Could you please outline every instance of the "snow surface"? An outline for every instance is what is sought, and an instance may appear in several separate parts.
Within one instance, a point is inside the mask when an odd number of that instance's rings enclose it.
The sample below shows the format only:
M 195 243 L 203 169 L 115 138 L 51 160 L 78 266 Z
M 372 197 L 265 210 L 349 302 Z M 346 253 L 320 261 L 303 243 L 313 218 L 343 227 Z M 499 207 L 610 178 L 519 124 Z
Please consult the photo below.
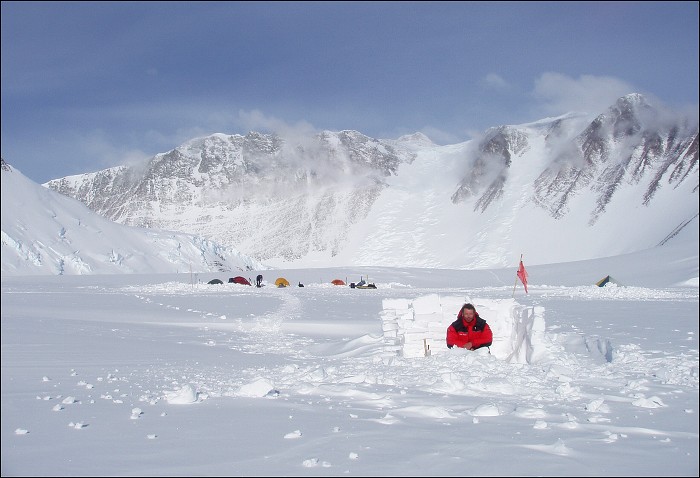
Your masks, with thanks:
M 515 279 L 516 267 L 473 271 L 400 268 L 362 268 L 265 270 L 263 288 L 226 283 L 227 275 L 211 273 L 2 276 L 2 476 L 301 476 L 624 476 L 698 476 L 698 240 L 678 236 L 663 246 L 628 255 L 596 260 L 529 267 L 529 295 Z M 439 337 L 465 300 L 472 301 L 495 331 L 491 352 L 447 349 Z M 362 277 L 378 287 L 364 290 L 330 284 L 333 278 L 355 283 Z M 615 282 L 601 289 L 593 284 L 610 273 Z M 276 278 L 286 277 L 293 287 L 274 288 Z M 224 284 L 207 285 L 214 278 L 224 279 Z
M 155 273 L 212 270 L 242 271 L 266 266 L 233 248 L 222 246 L 203 237 L 184 233 L 126 226 L 111 221 L 95 213 L 78 201 L 43 187 L 25 177 L 22 173 L 2 161 L 2 275 L 53 274 L 60 275 L 91 274 Z

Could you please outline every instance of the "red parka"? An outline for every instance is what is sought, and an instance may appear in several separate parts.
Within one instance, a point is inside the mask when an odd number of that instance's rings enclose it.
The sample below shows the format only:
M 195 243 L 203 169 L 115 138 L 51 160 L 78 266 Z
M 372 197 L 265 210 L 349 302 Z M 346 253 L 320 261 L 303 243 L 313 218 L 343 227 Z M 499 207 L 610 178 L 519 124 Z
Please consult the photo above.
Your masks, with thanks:
M 450 325 L 447 330 L 446 342 L 449 349 L 455 346 L 463 348 L 470 341 L 472 345 L 472 350 L 483 347 L 492 345 L 493 335 L 488 323 L 475 312 L 474 319 L 468 324 L 463 316 L 463 309 L 461 309 L 457 317 L 457 320 Z

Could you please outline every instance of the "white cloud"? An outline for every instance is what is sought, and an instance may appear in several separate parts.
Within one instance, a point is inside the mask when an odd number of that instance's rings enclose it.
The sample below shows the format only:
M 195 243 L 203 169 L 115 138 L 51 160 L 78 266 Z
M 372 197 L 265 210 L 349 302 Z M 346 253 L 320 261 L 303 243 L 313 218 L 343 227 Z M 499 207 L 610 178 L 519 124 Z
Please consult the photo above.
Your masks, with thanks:
M 465 140 L 464 138 L 455 135 L 451 133 L 435 127 L 429 126 L 425 126 L 419 130 L 420 132 L 426 135 L 432 141 L 437 144 L 445 145 L 446 144 L 454 144 Z
M 120 144 L 115 144 L 115 140 L 111 137 L 103 130 L 99 129 L 84 133 L 75 132 L 62 141 L 58 146 L 65 151 L 70 151 L 73 156 L 79 158 L 84 158 L 83 162 L 89 164 L 89 171 L 95 171 L 119 165 L 125 165 L 129 164 L 133 165 L 142 163 L 153 155 L 139 149 L 126 147 Z
M 481 81 L 482 86 L 489 89 L 495 89 L 500 90 L 510 88 L 510 84 L 504 80 L 501 76 L 495 73 L 488 73 Z
M 313 136 L 317 131 L 313 125 L 303 120 L 299 121 L 294 124 L 290 124 L 285 121 L 275 117 L 266 115 L 259 110 L 255 109 L 250 111 L 240 110 L 238 116 L 234 121 L 238 126 L 243 128 L 247 131 L 259 131 L 263 130 L 276 133 L 281 136 L 290 138 L 299 137 L 306 137 Z
M 573 78 L 563 74 L 552 72 L 546 72 L 536 79 L 532 95 L 539 103 L 537 108 L 546 115 L 559 115 L 570 112 L 578 112 L 596 114 L 604 111 L 620 97 L 633 92 L 638 92 L 636 87 L 622 80 L 612 77 L 605 76 L 583 75 L 578 78 Z

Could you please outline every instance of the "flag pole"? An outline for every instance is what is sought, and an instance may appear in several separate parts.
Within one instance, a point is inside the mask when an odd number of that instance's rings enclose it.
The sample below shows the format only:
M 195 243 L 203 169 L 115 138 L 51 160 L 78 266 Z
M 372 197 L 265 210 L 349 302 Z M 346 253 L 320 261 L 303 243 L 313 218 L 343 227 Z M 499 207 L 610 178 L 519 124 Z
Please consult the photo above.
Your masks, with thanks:
M 514 284 L 513 293 L 512 297 L 514 298 L 514 295 L 517 284 L 518 279 L 517 272 L 516 270 L 516 276 Z M 521 263 L 522 261 L 522 254 L 521 252 L 520 261 Z

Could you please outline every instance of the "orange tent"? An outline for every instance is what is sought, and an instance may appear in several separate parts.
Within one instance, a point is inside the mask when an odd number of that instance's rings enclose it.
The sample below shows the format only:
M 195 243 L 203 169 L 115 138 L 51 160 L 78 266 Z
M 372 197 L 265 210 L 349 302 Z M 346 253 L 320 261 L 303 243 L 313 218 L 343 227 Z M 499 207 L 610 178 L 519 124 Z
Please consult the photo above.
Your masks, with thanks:
M 346 285 L 345 282 L 339 279 L 334 279 L 331 283 L 335 285 Z

